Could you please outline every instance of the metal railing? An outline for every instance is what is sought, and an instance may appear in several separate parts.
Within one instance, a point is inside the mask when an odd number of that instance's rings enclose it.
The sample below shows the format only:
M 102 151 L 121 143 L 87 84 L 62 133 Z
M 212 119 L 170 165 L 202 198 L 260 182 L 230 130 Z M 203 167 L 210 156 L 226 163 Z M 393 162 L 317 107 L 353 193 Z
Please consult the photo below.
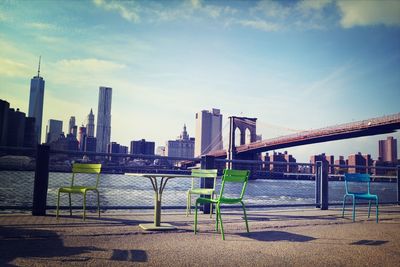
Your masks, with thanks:
M 340 205 L 344 194 L 343 173 L 352 170 L 363 170 L 371 174 L 372 179 L 371 190 L 379 195 L 381 203 L 399 203 L 399 166 L 386 167 L 331 165 L 320 161 L 315 164 L 303 163 L 272 162 L 241 160 L 227 160 L 210 157 L 196 158 L 165 157 L 159 156 L 78 152 L 74 151 L 55 151 L 49 150 L 43 154 L 39 150 L 23 149 L 0 148 L 0 209 L 19 210 L 33 210 L 40 214 L 47 209 L 54 209 L 56 205 L 57 189 L 62 186 L 69 185 L 71 176 L 71 167 L 73 162 L 102 162 L 102 171 L 100 185 L 101 198 L 100 203 L 102 209 L 153 209 L 154 194 L 151 183 L 145 178 L 128 176 L 124 173 L 135 172 L 141 172 L 180 173 L 189 174 L 191 168 L 199 167 L 208 169 L 217 168 L 220 174 L 229 164 L 236 169 L 250 169 L 252 174 L 245 196 L 246 205 L 251 208 L 276 207 L 313 206 L 326 210 L 330 205 Z M 162 197 L 163 209 L 184 209 L 186 204 L 186 193 L 191 184 L 191 179 L 171 179 L 168 183 Z M 72 207 L 80 210 L 83 200 L 78 196 L 73 196 Z M 96 204 L 94 196 L 89 194 L 87 201 L 89 206 Z M 61 207 L 66 208 L 68 204 L 67 197 L 61 199 Z M 199 186 L 208 187 L 207 181 L 197 180 Z

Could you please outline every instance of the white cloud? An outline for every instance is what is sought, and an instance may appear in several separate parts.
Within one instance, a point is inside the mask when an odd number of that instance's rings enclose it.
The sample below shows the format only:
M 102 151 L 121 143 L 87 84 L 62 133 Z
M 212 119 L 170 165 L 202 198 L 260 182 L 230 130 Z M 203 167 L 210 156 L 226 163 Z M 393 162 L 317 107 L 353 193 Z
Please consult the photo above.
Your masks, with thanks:
M 91 71 L 102 72 L 113 71 L 124 68 L 124 65 L 116 63 L 109 61 L 101 60 L 93 58 L 88 58 L 90 59 L 79 59 L 67 60 L 65 59 L 60 61 L 56 63 L 60 68 L 71 69 L 79 71 Z
M 374 1 L 352 1 L 348 0 L 344 1 L 341 0 L 337 2 L 337 5 L 340 10 L 342 14 L 342 18 L 340 22 L 344 28 L 350 28 L 356 26 L 385 25 L 390 26 L 400 26 L 400 1 L 396 0 Z
M 12 60 L 1 58 L 0 59 L 0 73 L 5 76 L 14 77 L 26 77 L 28 72 L 29 72 L 29 67 L 26 65 L 22 63 Z
M 261 11 L 265 16 L 273 18 L 286 18 L 291 12 L 291 7 L 282 5 L 281 3 L 270 0 L 263 0 L 258 3 L 256 7 L 251 10 L 254 11 Z
M 327 6 L 328 5 L 332 3 L 332 0 L 304 0 L 298 3 L 298 8 L 307 11 L 316 11 L 321 10 Z
M 101 0 L 93 0 L 94 4 L 106 10 L 112 11 L 116 11 L 125 19 L 132 22 L 138 22 L 140 19 L 138 9 L 134 2 L 131 1 L 127 2 L 126 1 L 122 2 L 113 1 Z
M 280 26 L 278 24 L 270 23 L 267 22 L 262 20 L 243 20 L 239 21 L 239 24 L 256 29 L 268 32 L 278 31 L 280 28 Z
M 57 27 L 55 25 L 46 23 L 36 22 L 31 22 L 26 24 L 27 27 L 30 28 L 38 30 L 55 30 Z

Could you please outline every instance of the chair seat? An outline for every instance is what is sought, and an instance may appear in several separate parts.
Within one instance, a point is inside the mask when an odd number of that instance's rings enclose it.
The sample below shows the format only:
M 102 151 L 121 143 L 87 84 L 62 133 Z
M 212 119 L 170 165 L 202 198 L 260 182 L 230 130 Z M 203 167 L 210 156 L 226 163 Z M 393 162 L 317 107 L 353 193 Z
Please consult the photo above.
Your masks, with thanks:
M 191 189 L 188 191 L 192 194 L 197 194 L 212 195 L 214 193 L 214 189 L 197 188 L 196 188 L 195 189 Z
M 233 198 L 225 198 L 221 197 L 219 202 L 223 204 L 233 204 L 240 203 L 241 201 L 241 199 Z M 197 198 L 196 202 L 199 203 L 203 204 L 206 203 L 217 203 L 218 201 L 218 199 L 213 199 L 205 198 L 199 197 L 201 198 Z
M 74 186 L 70 187 L 63 187 L 59 188 L 59 192 L 68 193 L 80 193 L 84 194 L 86 192 L 84 191 L 93 190 L 98 190 L 94 187 L 90 187 L 78 186 Z
M 353 196 L 357 199 L 373 199 L 371 200 L 377 199 L 377 195 L 373 194 L 363 193 L 349 193 L 346 195 Z

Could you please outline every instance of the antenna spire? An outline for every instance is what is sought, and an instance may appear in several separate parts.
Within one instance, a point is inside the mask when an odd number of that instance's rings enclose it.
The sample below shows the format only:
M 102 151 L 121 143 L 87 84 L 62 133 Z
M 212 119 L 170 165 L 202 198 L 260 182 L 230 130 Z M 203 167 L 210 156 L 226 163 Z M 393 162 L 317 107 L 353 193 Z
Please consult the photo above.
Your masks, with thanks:
M 40 66 L 41 60 L 41 56 L 39 56 L 39 60 L 38 69 L 38 75 L 36 76 L 40 77 Z

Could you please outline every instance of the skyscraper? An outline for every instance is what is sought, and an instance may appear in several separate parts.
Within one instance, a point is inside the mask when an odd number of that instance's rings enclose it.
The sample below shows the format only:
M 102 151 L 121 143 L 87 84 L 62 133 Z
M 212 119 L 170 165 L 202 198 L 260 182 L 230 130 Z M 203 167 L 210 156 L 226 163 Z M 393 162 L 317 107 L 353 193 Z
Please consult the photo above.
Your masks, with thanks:
M 69 128 L 67 134 L 73 134 L 74 137 L 77 138 L 77 129 L 75 116 L 71 116 L 69 122 Z
M 380 159 L 384 162 L 396 162 L 397 160 L 397 139 L 395 139 L 391 136 L 384 140 L 379 140 L 379 155 Z
M 111 138 L 111 110 L 112 92 L 112 88 L 108 87 L 100 87 L 99 90 L 98 113 L 97 118 L 97 124 L 96 135 L 97 141 L 96 148 L 96 152 L 103 152 L 103 153 L 107 152 L 107 146 L 110 142 Z
M 92 111 L 92 109 L 91 108 L 90 112 L 87 117 L 87 122 L 86 126 L 87 132 L 87 136 L 92 137 L 94 137 L 94 126 L 95 128 L 94 121 L 94 115 Z
M 188 134 L 186 129 L 186 125 L 184 125 L 183 130 L 180 136 L 175 140 L 170 140 L 167 142 L 166 151 L 167 155 L 171 157 L 180 157 L 193 158 L 194 156 L 194 152 L 195 140 L 194 138 L 190 138 Z
M 28 117 L 35 117 L 35 130 L 37 139 L 37 143 L 40 144 L 41 142 L 42 114 L 43 116 L 43 107 L 44 91 L 45 83 L 44 79 L 40 75 L 40 62 L 41 58 L 39 58 L 38 72 L 37 76 L 34 76 L 31 80 L 30 91 L 29 106 Z
M 62 126 L 63 122 L 59 120 L 50 119 L 46 128 L 46 143 L 48 144 L 52 142 L 57 141 L 63 133 L 62 130 Z
M 204 110 L 196 114 L 196 124 L 195 147 L 195 157 L 200 157 L 198 156 L 204 155 L 211 151 L 215 150 L 219 150 L 223 148 L 222 137 L 222 116 L 219 109 L 213 109 L 209 111 Z

